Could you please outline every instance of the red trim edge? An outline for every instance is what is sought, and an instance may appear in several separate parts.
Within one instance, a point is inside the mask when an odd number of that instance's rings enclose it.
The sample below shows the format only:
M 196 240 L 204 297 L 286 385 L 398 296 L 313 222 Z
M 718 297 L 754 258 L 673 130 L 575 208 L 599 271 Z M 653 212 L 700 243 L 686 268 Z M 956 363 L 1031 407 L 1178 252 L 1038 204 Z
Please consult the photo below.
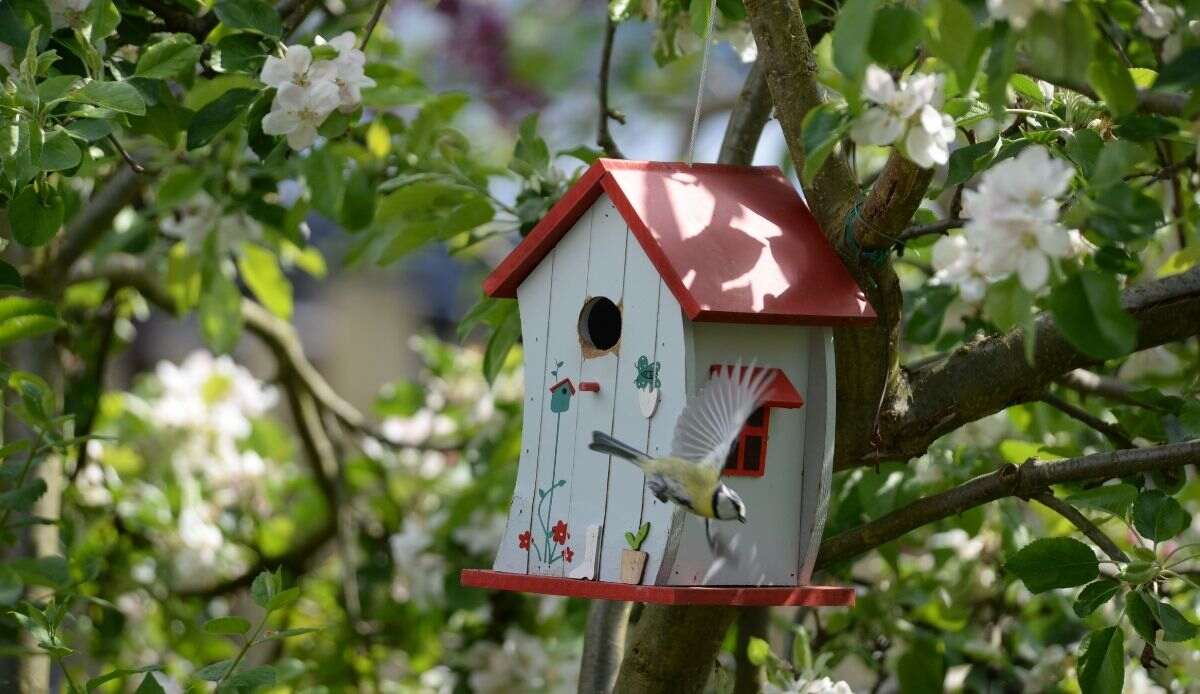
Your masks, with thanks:
M 466 587 L 545 594 L 572 597 L 676 605 L 795 606 L 822 607 L 853 606 L 856 596 L 854 588 L 827 586 L 712 586 L 680 586 L 638 585 L 511 573 L 488 570 L 464 569 L 460 575 L 461 584 Z
M 579 384 L 579 390 L 583 392 L 593 392 L 597 393 L 600 392 L 600 383 L 596 381 L 581 381 Z

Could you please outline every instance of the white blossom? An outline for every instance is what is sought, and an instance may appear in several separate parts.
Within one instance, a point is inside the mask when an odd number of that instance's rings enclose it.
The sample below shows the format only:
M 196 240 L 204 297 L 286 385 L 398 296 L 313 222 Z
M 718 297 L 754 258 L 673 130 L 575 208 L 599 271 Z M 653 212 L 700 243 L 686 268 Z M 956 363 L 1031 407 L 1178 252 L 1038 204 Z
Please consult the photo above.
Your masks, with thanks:
M 863 144 L 888 145 L 896 143 L 910 160 L 925 168 L 948 162 L 949 146 L 955 137 L 953 119 L 938 110 L 941 104 L 942 76 L 930 74 L 917 74 L 901 80 L 898 86 L 887 71 L 875 65 L 869 65 L 865 75 L 862 96 L 869 104 L 851 128 L 850 134 L 855 141 Z
M 1141 4 L 1141 13 L 1137 22 L 1137 27 L 1143 34 L 1152 39 L 1163 39 L 1169 36 L 1174 30 L 1180 19 L 1180 13 L 1178 9 L 1166 3 L 1147 1 Z
M 16 75 L 17 71 L 13 47 L 0 41 L 0 68 L 4 68 L 10 77 Z
M 403 523 L 399 532 L 388 538 L 395 571 L 391 592 L 393 599 L 399 602 L 412 602 L 420 608 L 439 606 L 444 600 L 444 590 L 447 568 L 445 558 L 434 552 L 427 552 L 432 543 L 432 536 L 444 520 L 440 515 L 427 519 L 409 517 Z
M 313 61 L 311 50 L 304 45 L 295 45 L 286 47 L 283 58 L 268 56 L 260 73 L 260 80 L 269 87 L 280 89 L 289 84 L 303 87 L 322 81 L 333 82 L 335 67 L 330 61 Z
M 1056 13 L 1067 0 L 987 0 L 987 7 L 990 14 L 994 19 L 1007 20 L 1014 28 L 1023 29 L 1037 12 L 1042 11 Z
M 957 287 L 961 299 L 972 304 L 980 302 L 984 297 L 987 285 L 987 279 L 979 270 L 979 255 L 963 235 L 951 235 L 940 238 L 934 245 L 932 252 L 932 264 L 935 270 L 933 279 L 936 283 Z
M 848 683 L 841 681 L 835 681 L 828 677 L 811 680 L 802 677 L 798 677 L 782 687 L 772 683 L 767 683 L 763 689 L 764 694 L 854 694 Z
M 482 509 L 475 509 L 468 518 L 467 522 L 455 528 L 452 533 L 452 538 L 467 549 L 472 554 L 491 558 L 503 539 L 506 521 L 506 517 L 500 514 Z
M 220 205 L 206 192 L 201 190 L 170 210 L 164 211 L 160 220 L 160 230 L 164 235 L 184 241 L 190 249 L 199 249 L 210 231 L 214 228 L 221 214 Z
M 68 27 L 75 28 L 83 28 L 86 24 L 86 12 L 91 4 L 91 0 L 48 0 L 47 5 L 51 18 L 51 25 L 54 30 Z
M 288 82 L 278 89 L 272 105 L 272 110 L 263 118 L 262 125 L 263 132 L 270 135 L 285 135 L 290 147 L 295 150 L 302 150 L 312 145 L 316 138 L 318 129 L 328 115 L 340 105 L 339 88 L 331 81 L 317 81 L 305 86 Z
M 999 163 L 984 174 L 977 189 L 963 193 L 963 209 L 969 220 L 965 225 L 966 239 L 974 256 L 974 269 L 988 278 L 1000 278 L 1016 272 L 1023 287 L 1031 292 L 1040 289 L 1049 279 L 1051 259 L 1068 257 L 1082 248 L 1082 240 L 1075 238 L 1079 233 L 1064 229 L 1058 222 L 1058 197 L 1066 191 L 1073 173 L 1072 166 L 1053 158 L 1044 147 L 1028 147 L 1017 156 Z
M 362 102 L 361 89 L 375 86 L 375 81 L 364 74 L 366 58 L 363 52 L 355 47 L 356 38 L 353 32 L 346 31 L 327 43 L 319 36 L 315 39 L 318 45 L 328 45 L 337 50 L 337 57 L 330 62 L 332 69 L 332 79 L 339 89 L 340 104 L 339 109 L 347 113 L 353 111 Z
M 554 692 L 574 691 L 577 684 L 577 658 L 559 657 L 547 650 L 537 638 L 515 628 L 510 628 L 501 644 L 486 640 L 476 642 L 465 654 L 465 664 L 470 672 L 468 680 L 471 690 L 477 694 L 506 694 L 535 691 Z

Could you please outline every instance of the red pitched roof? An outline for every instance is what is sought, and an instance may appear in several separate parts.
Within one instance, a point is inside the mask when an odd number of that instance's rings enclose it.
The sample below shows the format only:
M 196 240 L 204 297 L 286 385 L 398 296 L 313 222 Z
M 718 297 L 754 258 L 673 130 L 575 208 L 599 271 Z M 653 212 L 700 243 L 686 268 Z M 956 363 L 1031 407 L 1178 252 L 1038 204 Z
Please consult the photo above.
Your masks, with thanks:
M 756 375 L 767 368 L 774 373 L 763 401 L 762 405 L 766 407 L 783 408 L 798 408 L 803 406 L 804 400 L 794 385 L 782 370 L 771 367 L 759 367 L 755 366 L 751 375 Z M 731 373 L 735 367 L 731 364 L 711 364 L 709 371 L 710 377 L 723 370 Z M 741 365 L 739 375 L 743 374 L 748 367 Z
M 485 280 L 484 291 L 492 297 L 515 297 L 519 285 L 602 193 L 607 193 L 640 244 L 691 320 L 716 322 L 836 325 L 870 323 L 876 314 L 826 238 L 802 199 L 777 167 L 751 167 L 705 164 L 662 163 L 599 159 Z
M 553 392 L 557 390 L 561 385 L 566 384 L 569 389 L 571 394 L 573 395 L 577 392 L 573 384 L 569 378 L 564 378 L 548 388 L 549 392 Z

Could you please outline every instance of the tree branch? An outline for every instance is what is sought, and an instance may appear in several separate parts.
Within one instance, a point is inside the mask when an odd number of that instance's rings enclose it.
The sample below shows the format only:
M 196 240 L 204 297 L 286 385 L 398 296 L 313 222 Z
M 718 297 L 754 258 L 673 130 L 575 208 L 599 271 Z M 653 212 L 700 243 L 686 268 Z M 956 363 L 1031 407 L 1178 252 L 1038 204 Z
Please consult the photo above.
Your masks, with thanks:
M 594 600 L 590 603 L 584 635 L 584 643 L 577 690 L 580 694 L 607 694 L 612 691 L 620 667 L 625 646 L 627 624 L 632 602 Z
M 303 574 L 310 561 L 335 534 L 334 515 L 331 511 L 323 525 L 304 540 L 281 555 L 270 557 L 260 556 L 257 561 L 242 574 L 206 586 L 190 587 L 175 590 L 175 595 L 186 598 L 191 597 L 210 598 L 227 594 L 250 586 L 256 576 L 263 571 L 283 568 L 293 575 Z
M 767 84 L 763 60 L 758 60 L 751 67 L 743 86 L 736 99 L 732 108 L 718 158 L 719 163 L 728 164 L 751 165 L 763 130 L 770 117 L 772 109 L 771 97 Z
M 190 33 L 199 43 L 203 43 L 211 31 L 215 28 L 219 21 L 215 13 L 211 11 L 198 17 L 190 10 L 166 0 L 137 0 L 137 4 L 149 10 L 162 20 L 166 28 L 174 32 Z
M 32 275 L 25 278 L 31 288 L 48 291 L 61 289 L 63 279 L 75 262 L 86 253 L 110 230 L 112 222 L 121 209 L 130 204 L 137 198 L 146 182 L 145 178 L 132 169 L 123 167 L 117 169 L 101 188 L 93 194 L 86 204 L 67 225 L 57 252 L 43 265 L 34 269 Z
M 1102 434 L 1119 448 L 1126 449 L 1137 447 L 1128 436 L 1118 427 L 1097 417 L 1086 411 L 1047 391 L 1041 396 L 1041 401 Z
M 616 694 L 663 692 L 687 693 L 703 691 L 713 669 L 713 655 L 719 647 L 726 631 L 737 613 L 735 608 L 727 606 L 681 606 L 647 605 L 638 620 L 637 626 L 632 635 L 614 690 Z
M 1049 384 L 1076 369 L 1097 362 L 1075 350 L 1047 313 L 1035 319 L 1035 352 L 1032 364 L 1024 358 L 1024 332 L 1018 329 L 1002 335 L 979 339 L 941 356 L 904 369 L 898 396 L 886 404 L 881 420 L 879 444 L 838 438 L 838 468 L 872 465 L 885 460 L 906 460 L 922 454 L 935 439 L 965 424 L 1013 405 L 1040 399 Z M 1200 335 L 1200 267 L 1183 273 L 1126 289 L 1121 302 L 1138 323 L 1137 351 Z
M 1052 485 L 1071 482 L 1100 481 L 1122 476 L 1177 468 L 1200 462 L 1200 442 L 1188 442 L 1138 449 L 1109 452 L 1050 462 L 1031 460 L 1020 466 L 1009 464 L 991 473 L 985 474 L 944 492 L 923 498 L 852 530 L 841 533 L 824 541 L 820 548 L 816 566 L 821 569 L 852 558 L 893 540 L 915 529 L 959 514 L 969 509 L 1010 496 L 1028 498 L 1036 496 Z
M 1137 406 L 1146 406 L 1135 397 L 1135 388 L 1114 378 L 1097 374 L 1081 368 L 1070 371 L 1056 380 L 1058 384 L 1086 396 L 1095 395 L 1126 404 Z
M 617 24 L 613 19 L 611 15 L 606 12 L 606 22 L 599 71 L 598 98 L 599 105 L 597 143 L 607 157 L 621 159 L 625 158 L 609 131 L 609 119 L 625 124 L 625 116 L 611 108 L 609 102 L 609 80 L 611 65 L 611 60 Z
M 1166 116 L 1179 116 L 1184 113 L 1188 102 L 1188 96 L 1181 94 L 1149 90 L 1139 90 L 1137 97 L 1139 110 Z M 1085 81 L 1049 75 L 1026 56 L 1019 55 L 1017 59 L 1017 72 L 1081 94 L 1093 100 L 1099 100 L 1099 97 L 1093 88 Z
M 734 676 L 734 694 L 755 694 L 762 691 L 767 680 L 764 666 L 754 664 L 750 659 L 748 651 L 751 638 L 769 639 L 770 607 L 748 607 L 740 609 L 737 621 L 737 635 L 734 653 L 736 664 Z
M 907 228 L 898 235 L 897 242 L 902 244 L 907 243 L 917 238 L 933 234 L 944 235 L 950 230 L 963 226 L 968 220 L 955 217 L 928 224 L 920 225 L 914 225 Z
M 1065 518 L 1108 555 L 1113 561 L 1128 562 L 1130 557 L 1122 550 L 1097 526 L 1077 509 L 1065 500 L 1059 499 L 1051 490 L 1046 490 L 1032 498 Z

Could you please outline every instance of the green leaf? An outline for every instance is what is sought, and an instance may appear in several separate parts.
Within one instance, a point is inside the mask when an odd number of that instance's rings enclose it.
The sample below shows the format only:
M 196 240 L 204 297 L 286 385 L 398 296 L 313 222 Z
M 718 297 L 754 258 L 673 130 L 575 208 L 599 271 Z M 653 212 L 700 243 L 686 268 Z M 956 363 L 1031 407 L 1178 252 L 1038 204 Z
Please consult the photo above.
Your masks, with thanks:
M 1179 642 L 1188 641 L 1196 637 L 1200 631 L 1200 627 L 1191 622 L 1172 605 L 1162 601 L 1152 601 L 1151 607 L 1163 632 L 1163 640 L 1167 642 Z
M 246 633 L 251 629 L 251 624 L 247 619 L 237 616 L 226 616 L 213 619 L 205 623 L 203 627 L 204 631 L 210 634 L 221 635 L 241 635 Z
M 341 221 L 344 228 L 349 231 L 357 231 L 368 227 L 373 220 L 376 206 L 376 192 L 373 180 L 363 166 L 357 166 L 351 171 L 347 180 L 341 207 Z
M 1141 590 L 1134 590 L 1128 594 L 1126 602 L 1126 614 L 1136 633 L 1147 642 L 1152 644 L 1157 641 L 1157 633 L 1159 626 L 1157 619 L 1152 609 L 1153 599 L 1148 596 Z
M 945 670 L 945 656 L 930 639 L 918 639 L 900 658 L 897 664 L 897 673 L 901 692 L 935 692 L 944 690 Z
M 265 641 L 288 638 L 315 633 L 322 630 L 319 628 L 290 628 L 269 633 L 260 640 Z
M 251 691 L 259 687 L 273 685 L 276 680 L 275 668 L 268 665 L 263 665 L 241 671 L 227 680 L 224 688 L 233 691 Z
M 1102 188 L 1094 188 L 1089 199 L 1092 211 L 1087 220 L 1088 227 L 1113 241 L 1124 242 L 1134 241 L 1153 233 L 1160 224 L 1162 217 L 1161 204 L 1153 197 L 1123 181 L 1119 181 Z
M 1114 116 L 1119 118 L 1134 111 L 1137 106 L 1137 89 L 1130 74 L 1106 40 L 1101 39 L 1096 42 L 1096 52 L 1087 71 L 1088 78 L 1101 98 L 1106 102 Z
M 166 694 L 166 692 L 157 676 L 153 672 L 145 675 L 135 693 L 136 694 Z
M 256 32 L 268 36 L 278 38 L 282 35 L 283 27 L 279 15 L 271 5 L 261 0 L 218 0 L 214 6 L 214 10 L 225 26 L 231 29 L 242 29 Z
M 0 346 L 52 332 L 60 328 L 62 324 L 54 305 L 45 301 L 11 296 L 0 298 Z
M 1148 582 L 1156 578 L 1160 572 L 1160 568 L 1154 560 L 1139 560 L 1127 563 L 1122 569 L 1120 575 L 1121 580 L 1132 585 L 1140 585 Z
M 832 35 L 834 65 L 848 80 L 856 85 L 860 82 L 869 63 L 868 47 L 875 21 L 875 10 L 880 0 L 847 0 L 841 7 L 837 14 L 837 19 Z M 856 98 L 857 94 L 848 94 L 846 98 Z
M 1073 610 L 1077 617 L 1084 618 L 1091 614 L 1102 605 L 1110 601 L 1121 589 L 1121 583 L 1110 578 L 1101 578 L 1085 586 L 1080 592 L 1073 605 Z
M 298 587 L 294 587 L 280 591 L 271 597 L 265 608 L 268 612 L 286 608 L 296 602 L 299 598 L 300 592 Z
M 1172 121 L 1159 116 L 1133 113 L 1122 118 L 1116 123 L 1115 133 L 1119 137 L 1138 142 L 1147 142 L 1172 135 L 1179 131 L 1178 126 Z
M 70 574 L 67 560 L 60 556 L 49 556 L 37 558 L 21 558 L 10 561 L 7 566 L 18 575 L 25 584 L 45 586 L 53 588 L 60 588 L 66 586 L 70 581 Z
M 69 170 L 79 165 L 82 157 L 80 149 L 68 132 L 60 129 L 49 135 L 44 141 L 41 153 L 39 168 L 47 172 Z
M 263 46 L 264 40 L 259 35 L 251 33 L 237 33 L 224 36 L 217 42 L 213 57 L 213 65 L 224 72 L 239 72 L 257 75 L 261 70 L 267 56 L 268 49 Z
M 1098 268 L 1111 273 L 1132 276 L 1139 274 L 1144 269 L 1139 259 L 1124 249 L 1117 246 L 1103 245 L 1092 255 Z
M 201 295 L 198 304 L 198 317 L 202 336 L 206 344 L 215 352 L 224 353 L 232 349 L 240 338 L 243 322 L 241 307 L 242 296 L 237 286 L 225 273 L 222 267 L 223 259 L 218 250 L 218 235 L 211 232 L 205 240 L 203 264 L 201 270 Z
M 495 212 L 488 199 L 478 192 L 468 188 L 431 181 L 424 181 L 402 187 L 383 198 L 376 213 L 372 228 L 382 233 L 390 233 L 391 239 L 379 257 L 379 264 L 388 264 L 430 242 L 447 239 L 491 221 Z
M 1074 347 L 1084 354 L 1097 359 L 1115 358 L 1132 352 L 1136 345 L 1138 325 L 1133 318 L 1120 304 L 1120 290 L 1113 275 L 1092 270 L 1083 270 L 1052 290 L 1049 301 L 1051 313 L 1057 325 Z
M 1023 39 L 1031 61 L 1045 70 L 1050 79 L 1077 79 L 1083 75 L 1087 75 L 1092 56 L 1095 31 L 1085 11 L 1076 3 L 1069 3 L 1056 12 L 1038 12 L 1030 21 L 1023 33 Z
M 81 118 L 73 121 L 65 126 L 65 130 L 73 136 L 86 142 L 95 142 L 108 136 L 113 130 L 111 122 L 107 120 L 98 118 Z
M 229 671 L 233 665 L 233 659 L 227 659 L 218 661 L 203 667 L 193 673 L 193 677 L 206 681 L 215 682 L 221 680 Z
M 885 66 L 896 68 L 905 66 L 913 59 L 922 35 L 922 19 L 916 12 L 902 5 L 887 5 L 876 12 L 868 46 L 869 55 L 875 62 Z
M 1145 151 L 1139 146 L 1131 142 L 1120 140 L 1104 143 L 1095 162 L 1094 168 L 1089 175 L 1090 184 L 1098 188 L 1121 182 L 1128 169 L 1146 157 Z M 1077 137 L 1083 133 L 1092 131 L 1078 131 Z M 1100 138 L 1094 132 L 1091 137 Z
M 521 332 L 519 314 L 516 308 L 516 302 L 504 302 L 506 311 L 496 324 L 485 348 L 483 367 L 485 378 L 489 384 L 493 382 L 503 366 L 507 355 L 520 338 Z
M 187 129 L 187 149 L 192 150 L 208 144 L 222 131 L 243 115 L 259 93 L 255 89 L 235 88 L 227 91 L 200 109 L 193 117 Z
M 157 671 L 162 669 L 160 665 L 150 665 L 145 667 L 126 669 L 118 669 L 93 678 L 87 681 L 85 688 L 86 692 L 91 692 L 108 682 L 113 680 L 125 678 L 132 675 Z
M 1077 493 L 1066 498 L 1066 502 L 1074 506 L 1104 511 L 1118 517 L 1124 518 L 1136 499 L 1139 491 L 1130 484 L 1120 483 L 1100 486 Z
M 303 162 L 304 176 L 313 207 L 328 219 L 339 220 L 343 199 L 344 184 L 343 169 L 343 159 L 334 153 L 327 147 L 312 150 Z
M 953 287 L 941 285 L 924 287 L 916 294 L 911 314 L 905 326 L 905 338 L 910 342 L 916 344 L 930 344 L 936 340 L 940 332 L 946 310 L 957 294 Z
M 1016 67 L 1016 37 L 1006 24 L 994 24 L 992 32 L 992 38 L 985 68 L 987 102 L 995 116 L 1002 116 L 1006 107 L 1008 82 Z
M 194 38 L 188 34 L 172 34 L 148 47 L 140 57 L 135 70 L 135 76 L 154 79 L 170 79 L 191 74 L 203 50 L 201 46 L 196 45 Z
M 282 271 L 277 258 L 274 253 L 263 247 L 252 243 L 247 243 L 242 246 L 238 262 L 239 271 L 244 282 L 264 306 L 274 314 L 286 320 L 290 319 L 293 311 L 293 294 L 291 284 Z
M 267 571 L 263 571 L 256 576 L 251 585 L 251 596 L 256 605 L 265 609 L 271 600 L 281 589 L 281 578 L 279 574 Z
M 1143 537 L 1156 542 L 1167 540 L 1177 535 L 1190 525 L 1190 517 L 1177 500 L 1158 490 L 1145 490 L 1138 497 L 1134 505 L 1133 514 L 1134 527 Z
M 746 650 L 747 659 L 754 665 L 758 667 L 765 665 L 770 658 L 771 654 L 770 645 L 764 639 L 757 637 L 751 637 L 747 645 Z
M 802 140 L 806 156 L 805 164 L 801 174 L 802 182 L 806 185 L 810 183 L 851 125 L 849 114 L 843 109 L 831 103 L 827 103 L 810 110 L 803 120 L 802 127 Z
M 8 217 L 13 236 L 18 242 L 27 247 L 39 247 L 50 241 L 57 233 L 63 222 L 64 212 L 63 199 L 56 189 L 47 185 L 43 192 L 38 191 L 31 185 L 26 187 L 11 200 L 8 209 Z
M 945 185 L 946 189 L 968 181 L 972 176 L 984 169 L 995 157 L 999 150 L 1000 143 L 998 137 L 991 140 L 957 148 L 950 155 Z
M 70 96 L 71 100 L 90 104 L 114 111 L 136 115 L 144 115 L 146 111 L 146 103 L 138 89 L 128 82 L 112 82 L 90 81 L 82 88 Z
M 932 16 L 927 22 L 929 37 L 927 47 L 932 55 L 943 60 L 953 68 L 961 91 L 967 91 L 974 78 L 986 43 L 979 35 L 978 24 L 970 9 L 958 0 L 939 0 L 931 4 Z
M 1091 633 L 1088 639 L 1086 648 L 1080 657 L 1078 667 L 1078 680 L 1082 694 L 1120 694 L 1124 685 L 1124 668 L 1125 664 L 1124 643 L 1124 635 L 1120 628 L 1112 626 Z
M 508 168 L 525 177 L 538 176 L 544 176 L 548 170 L 550 162 L 550 156 L 548 147 L 544 140 L 537 134 L 538 117 L 536 112 L 523 119 L 519 127 L 519 136 Z
M 997 328 L 1006 331 L 1016 327 L 1024 327 L 1028 325 L 1033 315 L 1033 297 L 1021 284 L 1015 275 L 988 287 L 983 305 L 984 314 Z
M 1032 593 L 1041 593 L 1053 589 L 1079 586 L 1098 578 L 1098 562 L 1093 550 L 1086 545 L 1071 538 L 1060 537 L 1038 539 L 1021 549 L 1006 563 L 1005 568 L 1020 578 Z
M 1193 47 L 1184 51 L 1160 70 L 1154 85 L 1157 89 L 1190 89 L 1200 84 L 1200 48 Z
M 17 269 L 6 261 L 0 260 L 0 289 L 20 289 L 24 286 L 22 277 Z
M 710 0 L 691 0 L 688 9 L 691 29 L 697 36 L 704 37 L 706 33 L 708 25 Z
M 34 504 L 46 491 L 46 485 L 43 479 L 38 477 L 26 480 L 23 486 L 0 493 L 0 509 L 19 512 L 28 511 Z
M 1066 153 L 1075 164 L 1085 178 L 1090 178 L 1094 172 L 1104 144 L 1102 138 L 1095 131 L 1088 129 L 1081 129 L 1073 132 L 1069 135 L 1066 144 Z

